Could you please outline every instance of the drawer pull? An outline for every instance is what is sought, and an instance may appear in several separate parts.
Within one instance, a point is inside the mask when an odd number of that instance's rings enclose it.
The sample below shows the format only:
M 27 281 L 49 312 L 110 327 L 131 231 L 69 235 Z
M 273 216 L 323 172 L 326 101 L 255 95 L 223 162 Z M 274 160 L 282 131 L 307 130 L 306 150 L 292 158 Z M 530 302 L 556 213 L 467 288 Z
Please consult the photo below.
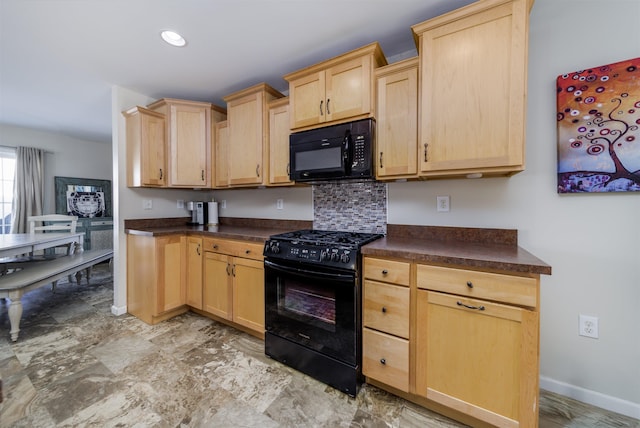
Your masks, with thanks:
M 383 313 L 386 313 L 387 311 L 386 307 L 383 306 L 381 310 L 382 310 Z
M 382 358 L 381 360 L 380 358 L 380 362 L 382 365 L 386 365 L 386 359 Z
M 388 273 L 388 270 L 384 269 L 383 271 L 382 269 L 382 274 L 385 275 L 389 274 Z
M 246 255 L 250 254 L 251 250 L 247 249 L 245 252 L 245 254 L 248 254 Z
M 467 305 L 459 301 L 457 301 L 457 305 L 460 306 L 462 306 L 469 309 L 476 310 L 484 311 L 486 307 L 482 306 L 475 306 Z
M 215 250 L 217 250 L 219 248 L 218 244 L 213 244 L 212 248 Z
M 473 288 L 473 283 L 471 281 L 467 281 L 466 286 L 467 284 L 468 288 Z

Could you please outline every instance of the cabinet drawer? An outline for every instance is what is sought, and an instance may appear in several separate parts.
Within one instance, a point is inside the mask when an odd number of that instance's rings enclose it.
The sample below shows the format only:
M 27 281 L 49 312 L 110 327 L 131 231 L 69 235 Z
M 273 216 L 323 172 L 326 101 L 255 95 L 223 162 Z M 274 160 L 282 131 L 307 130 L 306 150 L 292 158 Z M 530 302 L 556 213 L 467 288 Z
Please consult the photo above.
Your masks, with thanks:
M 410 291 L 408 287 L 387 284 L 365 280 L 364 289 L 364 301 L 363 312 L 364 326 L 408 339 L 409 337 L 409 323 Z
M 409 286 L 410 270 L 410 263 L 404 262 L 365 257 L 364 260 L 364 278 L 404 285 Z
M 530 307 L 536 307 L 538 303 L 537 278 L 532 278 L 451 268 L 425 265 L 417 265 L 417 288 L 439 291 L 469 297 L 486 299 Z
M 214 238 L 204 238 L 204 251 L 210 251 L 233 256 L 263 261 L 263 250 L 264 244 L 252 242 L 233 240 Z
M 363 330 L 363 374 L 366 376 L 408 393 L 409 385 L 409 341 L 365 328 Z

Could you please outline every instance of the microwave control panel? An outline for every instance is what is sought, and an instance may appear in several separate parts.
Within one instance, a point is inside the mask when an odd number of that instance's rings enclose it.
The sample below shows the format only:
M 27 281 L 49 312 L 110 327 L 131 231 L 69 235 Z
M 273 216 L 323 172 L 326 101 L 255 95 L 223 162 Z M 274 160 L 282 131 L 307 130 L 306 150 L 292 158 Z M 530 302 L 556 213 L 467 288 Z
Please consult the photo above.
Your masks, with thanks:
M 352 169 L 358 169 L 358 167 L 366 167 L 367 163 L 365 145 L 365 136 L 361 135 L 357 135 L 354 140 L 354 155 L 352 163 Z

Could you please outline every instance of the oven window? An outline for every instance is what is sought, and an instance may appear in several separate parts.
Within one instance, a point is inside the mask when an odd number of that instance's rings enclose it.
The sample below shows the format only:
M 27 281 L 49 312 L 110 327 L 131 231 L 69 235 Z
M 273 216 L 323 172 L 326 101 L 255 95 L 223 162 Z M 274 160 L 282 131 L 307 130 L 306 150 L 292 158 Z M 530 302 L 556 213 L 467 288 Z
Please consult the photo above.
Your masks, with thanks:
M 299 314 L 309 316 L 331 324 L 335 324 L 335 293 L 320 293 L 316 290 L 296 285 L 297 286 L 285 285 L 284 309 L 295 312 Z
M 331 289 L 326 289 L 303 284 L 293 280 L 281 281 L 278 290 L 279 294 L 278 299 L 278 313 L 291 317 L 331 332 L 335 332 L 336 328 L 336 300 L 335 291 Z
M 297 152 L 295 155 L 295 160 L 296 170 L 301 171 L 336 168 L 340 168 L 342 164 L 342 150 L 341 145 L 337 147 L 325 148 L 317 150 L 305 151 Z

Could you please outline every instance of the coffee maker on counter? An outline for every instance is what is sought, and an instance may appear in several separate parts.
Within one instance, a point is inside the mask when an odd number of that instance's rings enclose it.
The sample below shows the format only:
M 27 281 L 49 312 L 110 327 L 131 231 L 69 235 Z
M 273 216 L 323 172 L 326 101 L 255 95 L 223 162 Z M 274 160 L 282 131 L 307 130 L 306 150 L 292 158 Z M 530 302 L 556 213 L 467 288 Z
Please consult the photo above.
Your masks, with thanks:
M 190 225 L 203 225 L 207 224 L 208 218 L 208 203 L 201 201 L 188 201 L 187 204 L 187 208 L 191 213 L 191 221 L 187 223 Z

